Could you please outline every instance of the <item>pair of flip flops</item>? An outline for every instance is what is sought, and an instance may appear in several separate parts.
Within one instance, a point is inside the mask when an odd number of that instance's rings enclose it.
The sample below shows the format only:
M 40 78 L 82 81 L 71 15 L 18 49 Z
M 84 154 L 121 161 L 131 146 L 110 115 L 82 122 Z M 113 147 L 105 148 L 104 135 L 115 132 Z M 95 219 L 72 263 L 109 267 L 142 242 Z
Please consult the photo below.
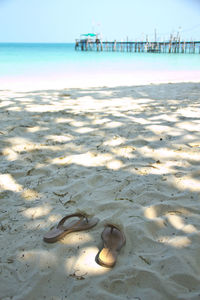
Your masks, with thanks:
M 119 228 L 112 224 L 107 224 L 104 230 L 101 235 L 103 242 L 103 246 L 97 255 L 96 259 L 99 264 L 103 266 L 109 267 L 113 267 L 115 265 L 120 249 L 125 245 L 126 239 L 124 234 Z M 74 214 L 68 215 L 61 219 L 57 226 L 54 227 L 48 232 L 44 235 L 43 240 L 48 243 L 53 243 L 58 241 L 62 238 L 69 233 L 79 231 L 86 230 L 91 228 L 95 226 L 99 221 L 98 217 L 89 218 L 85 215 L 80 213 L 76 213 Z M 69 218 L 79 217 L 78 222 L 77 220 L 73 220 L 66 225 L 64 224 Z

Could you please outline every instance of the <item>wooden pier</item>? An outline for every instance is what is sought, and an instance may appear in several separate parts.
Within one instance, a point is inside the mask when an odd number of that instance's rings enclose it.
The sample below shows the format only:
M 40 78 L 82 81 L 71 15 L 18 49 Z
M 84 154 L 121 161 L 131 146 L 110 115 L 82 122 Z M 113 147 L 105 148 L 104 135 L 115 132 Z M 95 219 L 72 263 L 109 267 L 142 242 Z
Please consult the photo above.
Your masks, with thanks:
M 197 53 L 200 54 L 200 41 L 183 41 L 177 40 L 175 41 L 171 40 L 163 42 L 156 42 L 142 41 L 134 42 L 130 41 L 122 42 L 124 41 L 119 42 L 115 41 L 102 41 L 99 39 L 94 40 L 86 39 L 76 40 L 75 46 L 75 50 L 84 51 L 97 51 L 130 52 L 134 52 L 141 53 L 139 52 L 145 53 L 143 52 L 152 53 L 184 53 L 193 54 Z

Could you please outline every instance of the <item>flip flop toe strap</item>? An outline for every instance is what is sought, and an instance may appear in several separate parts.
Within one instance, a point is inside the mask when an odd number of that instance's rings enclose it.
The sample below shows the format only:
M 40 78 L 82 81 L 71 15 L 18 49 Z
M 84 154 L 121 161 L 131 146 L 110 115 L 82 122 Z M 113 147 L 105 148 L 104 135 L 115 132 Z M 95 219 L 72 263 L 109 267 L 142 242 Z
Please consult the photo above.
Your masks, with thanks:
M 106 224 L 105 228 L 106 227 L 110 227 L 111 229 L 111 234 L 115 228 L 117 230 L 120 231 L 120 229 L 116 226 L 112 224 Z
M 83 214 L 79 213 L 75 213 L 75 214 L 68 215 L 61 219 L 57 226 L 57 228 L 58 228 L 62 227 L 64 230 L 68 230 L 68 228 L 64 226 L 65 221 L 70 218 L 77 217 L 79 217 L 79 220 L 76 222 L 74 224 L 71 228 L 71 229 L 75 227 L 80 224 L 83 220 L 85 218 L 87 223 L 89 222 L 87 217 Z

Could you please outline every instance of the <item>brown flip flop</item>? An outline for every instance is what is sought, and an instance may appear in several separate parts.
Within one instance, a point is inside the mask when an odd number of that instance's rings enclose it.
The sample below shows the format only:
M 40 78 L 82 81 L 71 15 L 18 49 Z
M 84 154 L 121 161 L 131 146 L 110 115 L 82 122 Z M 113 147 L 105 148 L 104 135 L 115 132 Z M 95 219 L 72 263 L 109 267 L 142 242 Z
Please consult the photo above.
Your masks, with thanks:
M 44 235 L 43 240 L 48 243 L 53 243 L 61 239 L 67 234 L 72 232 L 85 230 L 89 229 L 93 227 L 98 223 L 99 219 L 96 217 L 89 219 L 83 214 L 79 213 L 75 213 L 75 214 L 68 215 L 61 219 L 57 226 L 55 227 L 54 227 Z M 72 217 L 78 217 L 79 219 L 78 221 L 76 220 L 71 221 L 71 222 L 66 225 L 64 225 L 65 221 L 70 218 L 74 218 Z
M 101 235 L 104 244 L 103 247 L 97 255 L 97 261 L 100 265 L 108 267 L 112 267 L 115 265 L 119 252 L 126 242 L 126 239 L 124 234 L 120 229 L 115 226 L 111 224 L 107 224 L 104 230 Z

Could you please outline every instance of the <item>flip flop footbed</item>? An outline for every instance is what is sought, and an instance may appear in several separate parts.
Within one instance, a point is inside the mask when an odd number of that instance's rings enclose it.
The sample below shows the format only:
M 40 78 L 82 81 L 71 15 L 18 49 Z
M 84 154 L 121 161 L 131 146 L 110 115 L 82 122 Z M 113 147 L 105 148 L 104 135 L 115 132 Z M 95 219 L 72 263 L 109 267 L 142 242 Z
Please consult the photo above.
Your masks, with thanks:
M 115 265 L 119 252 L 123 246 L 124 246 L 126 241 L 125 236 L 121 230 L 114 226 L 107 225 L 101 236 L 104 244 L 103 248 L 101 250 L 98 255 L 97 260 L 101 265 L 109 267 L 113 267 Z

